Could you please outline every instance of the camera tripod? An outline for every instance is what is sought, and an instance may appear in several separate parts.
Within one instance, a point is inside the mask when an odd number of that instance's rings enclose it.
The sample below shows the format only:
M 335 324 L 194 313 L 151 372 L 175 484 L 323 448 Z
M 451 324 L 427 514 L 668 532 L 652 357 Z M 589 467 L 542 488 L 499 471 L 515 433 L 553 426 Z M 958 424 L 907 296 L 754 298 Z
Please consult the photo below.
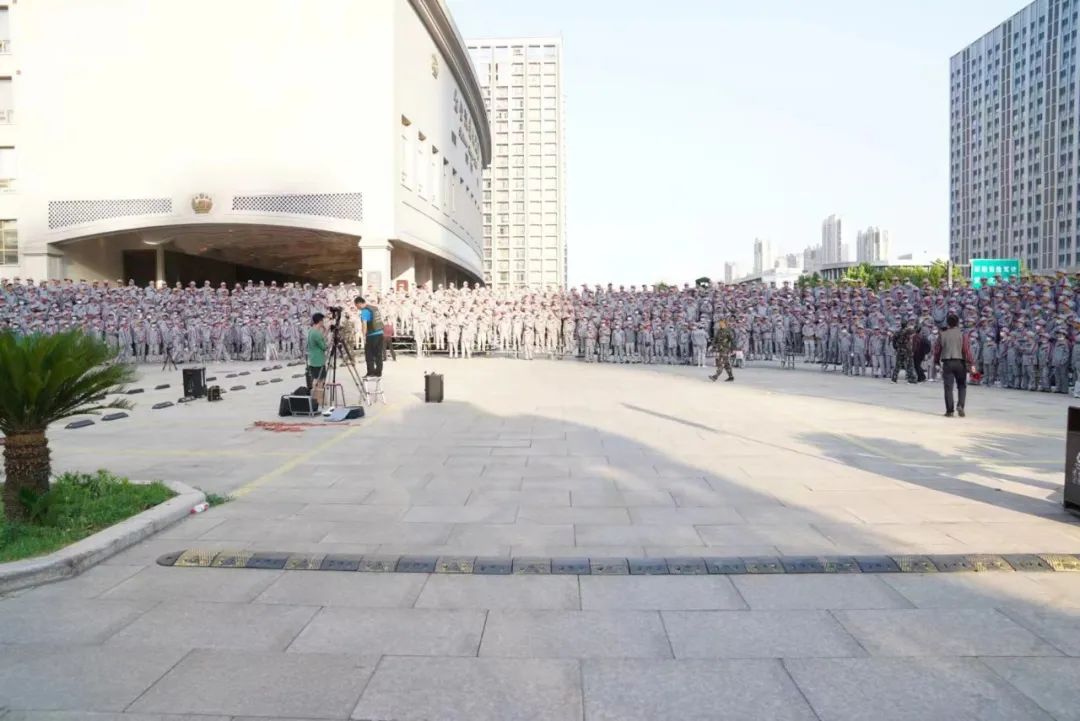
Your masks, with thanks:
M 332 316 L 330 353 L 328 366 L 330 370 L 329 382 L 326 387 L 333 393 L 333 389 L 340 388 L 336 381 L 337 366 L 340 358 L 344 356 L 342 364 L 346 369 L 358 391 L 361 405 L 367 405 L 367 392 L 355 366 L 356 362 L 351 350 L 341 337 L 340 332 L 341 310 L 330 309 Z M 345 406 L 344 393 L 342 390 L 340 401 Z M 334 405 L 338 399 L 331 396 L 332 401 L 329 405 Z M 326 400 L 324 396 L 324 406 Z
M 174 371 L 177 370 L 177 365 L 173 356 L 172 349 L 168 344 L 165 349 L 165 355 L 162 367 L 162 371 L 165 371 L 170 368 Z

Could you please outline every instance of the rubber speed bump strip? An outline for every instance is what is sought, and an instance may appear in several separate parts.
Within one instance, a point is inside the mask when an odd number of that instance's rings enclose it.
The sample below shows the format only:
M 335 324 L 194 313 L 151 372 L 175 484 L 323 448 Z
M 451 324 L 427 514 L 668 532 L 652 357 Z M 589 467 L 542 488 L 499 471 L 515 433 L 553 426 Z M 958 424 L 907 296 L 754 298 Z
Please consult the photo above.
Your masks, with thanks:
M 1080 571 L 1080 555 L 1060 554 L 1039 554 L 1040 558 L 1050 565 L 1056 571 Z
M 459 574 L 469 574 L 473 573 L 475 562 L 475 557 L 439 557 L 436 564 L 436 573 Z
M 419 573 L 495 575 L 645 575 L 840 574 L 1002 572 L 1080 572 L 1080 554 L 988 554 L 808 557 L 794 556 L 770 557 L 580 558 L 418 556 L 399 556 L 348 554 L 321 554 L 236 550 L 186 549 L 162 555 L 156 560 L 160 566 L 229 568 L 376 573 Z

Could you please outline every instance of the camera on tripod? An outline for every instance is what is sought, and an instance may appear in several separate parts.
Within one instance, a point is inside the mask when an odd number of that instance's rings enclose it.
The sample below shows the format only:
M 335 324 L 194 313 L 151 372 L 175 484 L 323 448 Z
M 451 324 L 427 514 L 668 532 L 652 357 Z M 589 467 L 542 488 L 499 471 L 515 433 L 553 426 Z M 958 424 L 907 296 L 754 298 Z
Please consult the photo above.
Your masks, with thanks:
M 329 306 L 328 310 L 331 316 L 330 329 L 335 336 L 340 326 L 343 311 L 343 307 L 339 306 Z

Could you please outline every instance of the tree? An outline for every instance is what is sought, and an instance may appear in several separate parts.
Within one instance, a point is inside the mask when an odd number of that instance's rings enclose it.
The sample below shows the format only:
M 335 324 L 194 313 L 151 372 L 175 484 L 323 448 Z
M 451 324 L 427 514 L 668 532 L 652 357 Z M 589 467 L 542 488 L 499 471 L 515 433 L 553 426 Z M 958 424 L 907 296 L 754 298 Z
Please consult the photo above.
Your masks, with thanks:
M 19 336 L 8 330 L 0 334 L 0 428 L 6 438 L 4 445 L 4 466 L 6 477 L 3 492 L 5 516 L 9 521 L 21 521 L 27 518 L 26 503 L 48 492 L 51 469 L 46 429 L 51 423 L 74 415 L 95 414 L 104 409 L 126 409 L 132 406 L 125 398 L 102 404 L 97 399 L 103 394 L 133 380 L 136 374 L 131 366 L 109 363 L 117 354 L 104 343 L 76 329 L 53 335 L 36 334 Z

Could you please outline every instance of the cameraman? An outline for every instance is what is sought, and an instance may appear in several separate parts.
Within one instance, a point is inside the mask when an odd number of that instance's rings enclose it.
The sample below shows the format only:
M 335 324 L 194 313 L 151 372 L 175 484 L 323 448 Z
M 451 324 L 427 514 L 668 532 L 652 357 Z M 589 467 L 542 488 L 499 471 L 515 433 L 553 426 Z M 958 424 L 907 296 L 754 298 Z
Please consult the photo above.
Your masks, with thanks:
M 313 397 L 322 402 L 323 389 L 326 377 L 326 357 L 327 341 L 323 323 L 325 316 L 319 312 L 312 314 L 311 325 L 308 332 L 306 344 L 308 386 Z
M 359 312 L 362 330 L 365 338 L 364 350 L 367 369 L 367 377 L 381 377 L 382 373 L 384 350 L 384 324 L 378 307 L 367 303 L 363 297 L 357 296 L 354 301 L 355 306 Z

